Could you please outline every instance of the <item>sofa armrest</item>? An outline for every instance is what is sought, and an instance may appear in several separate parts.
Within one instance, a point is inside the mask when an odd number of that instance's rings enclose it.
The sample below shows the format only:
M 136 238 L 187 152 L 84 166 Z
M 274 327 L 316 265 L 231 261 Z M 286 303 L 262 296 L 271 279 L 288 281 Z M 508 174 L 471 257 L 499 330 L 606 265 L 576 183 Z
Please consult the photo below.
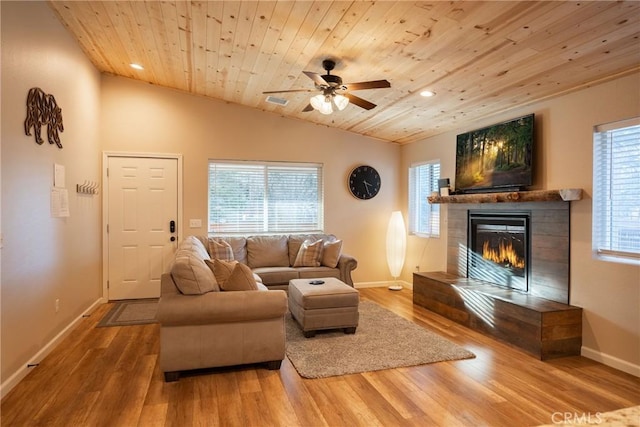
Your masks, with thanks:
M 284 317 L 287 310 L 287 297 L 286 292 L 279 290 L 271 291 L 228 291 L 210 292 L 200 295 L 186 295 L 171 293 L 162 295 L 158 307 L 157 318 L 161 326 L 200 325 L 222 323 L 231 323 L 263 320 Z
M 351 275 L 351 271 L 357 267 L 357 260 L 353 257 L 349 255 L 342 253 L 338 261 L 337 267 L 340 271 L 341 280 L 350 286 L 354 287 Z

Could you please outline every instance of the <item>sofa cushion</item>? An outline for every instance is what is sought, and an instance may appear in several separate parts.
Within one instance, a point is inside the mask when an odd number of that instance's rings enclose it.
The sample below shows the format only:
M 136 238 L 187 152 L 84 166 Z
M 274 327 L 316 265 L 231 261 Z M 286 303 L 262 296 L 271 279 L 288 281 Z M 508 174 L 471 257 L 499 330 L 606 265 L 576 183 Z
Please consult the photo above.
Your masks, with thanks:
M 324 241 L 323 244 L 324 245 L 322 257 L 321 265 L 333 268 L 337 267 L 338 262 L 341 254 L 342 240 L 336 240 L 334 241 Z
M 187 236 L 180 244 L 179 249 L 190 251 L 195 255 L 202 259 L 209 259 L 210 257 L 207 249 L 202 242 L 197 236 Z
M 229 243 L 223 240 L 218 241 L 214 239 L 208 239 L 209 253 L 210 257 L 214 259 L 218 259 L 228 261 L 234 260 L 234 256 L 232 247 Z
M 236 263 L 231 273 L 226 281 L 220 284 L 221 289 L 225 291 L 239 291 L 258 290 L 257 283 L 250 268 L 244 264 Z
M 228 243 L 229 243 L 233 251 L 234 259 L 242 263 L 247 264 L 247 260 L 246 237 L 226 237 L 224 238 L 218 238 L 218 240 L 223 240 Z
M 251 268 L 268 267 L 286 267 L 290 266 L 288 253 L 287 236 L 281 235 L 273 236 L 254 236 L 247 238 L 247 263 Z
M 219 290 L 214 274 L 204 261 L 196 256 L 182 255 L 178 255 L 174 260 L 170 273 L 177 287 L 182 294 L 191 295 L 200 295 L 207 292 Z
M 314 279 L 330 277 L 334 277 L 340 279 L 340 271 L 337 269 L 324 266 L 318 267 L 302 267 L 298 268 L 298 277 L 301 279 Z
M 321 265 L 322 255 L 323 250 L 324 246 L 322 240 L 318 240 L 314 242 L 310 240 L 305 240 L 300 247 L 298 254 L 294 263 L 292 267 L 317 267 Z
M 298 269 L 290 267 L 261 267 L 259 268 L 253 269 L 253 272 L 258 275 L 261 279 L 263 284 L 267 285 L 280 284 L 288 284 L 289 280 L 299 278 Z

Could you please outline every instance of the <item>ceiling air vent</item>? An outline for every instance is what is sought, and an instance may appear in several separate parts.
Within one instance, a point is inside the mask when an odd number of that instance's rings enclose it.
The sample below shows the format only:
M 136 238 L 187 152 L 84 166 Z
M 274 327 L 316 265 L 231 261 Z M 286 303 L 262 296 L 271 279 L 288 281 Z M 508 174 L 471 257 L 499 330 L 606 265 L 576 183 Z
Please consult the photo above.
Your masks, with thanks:
M 281 106 L 285 106 L 287 105 L 289 101 L 285 99 L 276 97 L 274 96 L 267 96 L 266 101 L 270 103 L 276 104 Z

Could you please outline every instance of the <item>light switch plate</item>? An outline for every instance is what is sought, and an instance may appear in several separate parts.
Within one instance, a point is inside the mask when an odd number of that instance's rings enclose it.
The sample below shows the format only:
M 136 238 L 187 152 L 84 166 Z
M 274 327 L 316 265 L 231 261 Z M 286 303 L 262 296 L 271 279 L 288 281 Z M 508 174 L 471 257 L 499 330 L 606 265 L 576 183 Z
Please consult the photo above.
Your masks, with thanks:
M 202 223 L 201 219 L 190 219 L 189 223 L 189 227 L 192 228 L 201 228 L 202 224 Z

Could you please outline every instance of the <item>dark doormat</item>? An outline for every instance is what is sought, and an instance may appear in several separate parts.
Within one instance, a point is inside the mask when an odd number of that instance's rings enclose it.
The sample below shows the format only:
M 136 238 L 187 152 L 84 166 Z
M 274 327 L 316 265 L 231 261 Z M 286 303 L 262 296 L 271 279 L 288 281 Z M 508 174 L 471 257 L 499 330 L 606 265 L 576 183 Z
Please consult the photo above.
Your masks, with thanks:
M 111 310 L 102 318 L 96 327 L 124 326 L 148 324 L 157 322 L 156 316 L 158 305 L 158 299 L 142 299 L 138 300 L 126 300 L 117 302 Z

